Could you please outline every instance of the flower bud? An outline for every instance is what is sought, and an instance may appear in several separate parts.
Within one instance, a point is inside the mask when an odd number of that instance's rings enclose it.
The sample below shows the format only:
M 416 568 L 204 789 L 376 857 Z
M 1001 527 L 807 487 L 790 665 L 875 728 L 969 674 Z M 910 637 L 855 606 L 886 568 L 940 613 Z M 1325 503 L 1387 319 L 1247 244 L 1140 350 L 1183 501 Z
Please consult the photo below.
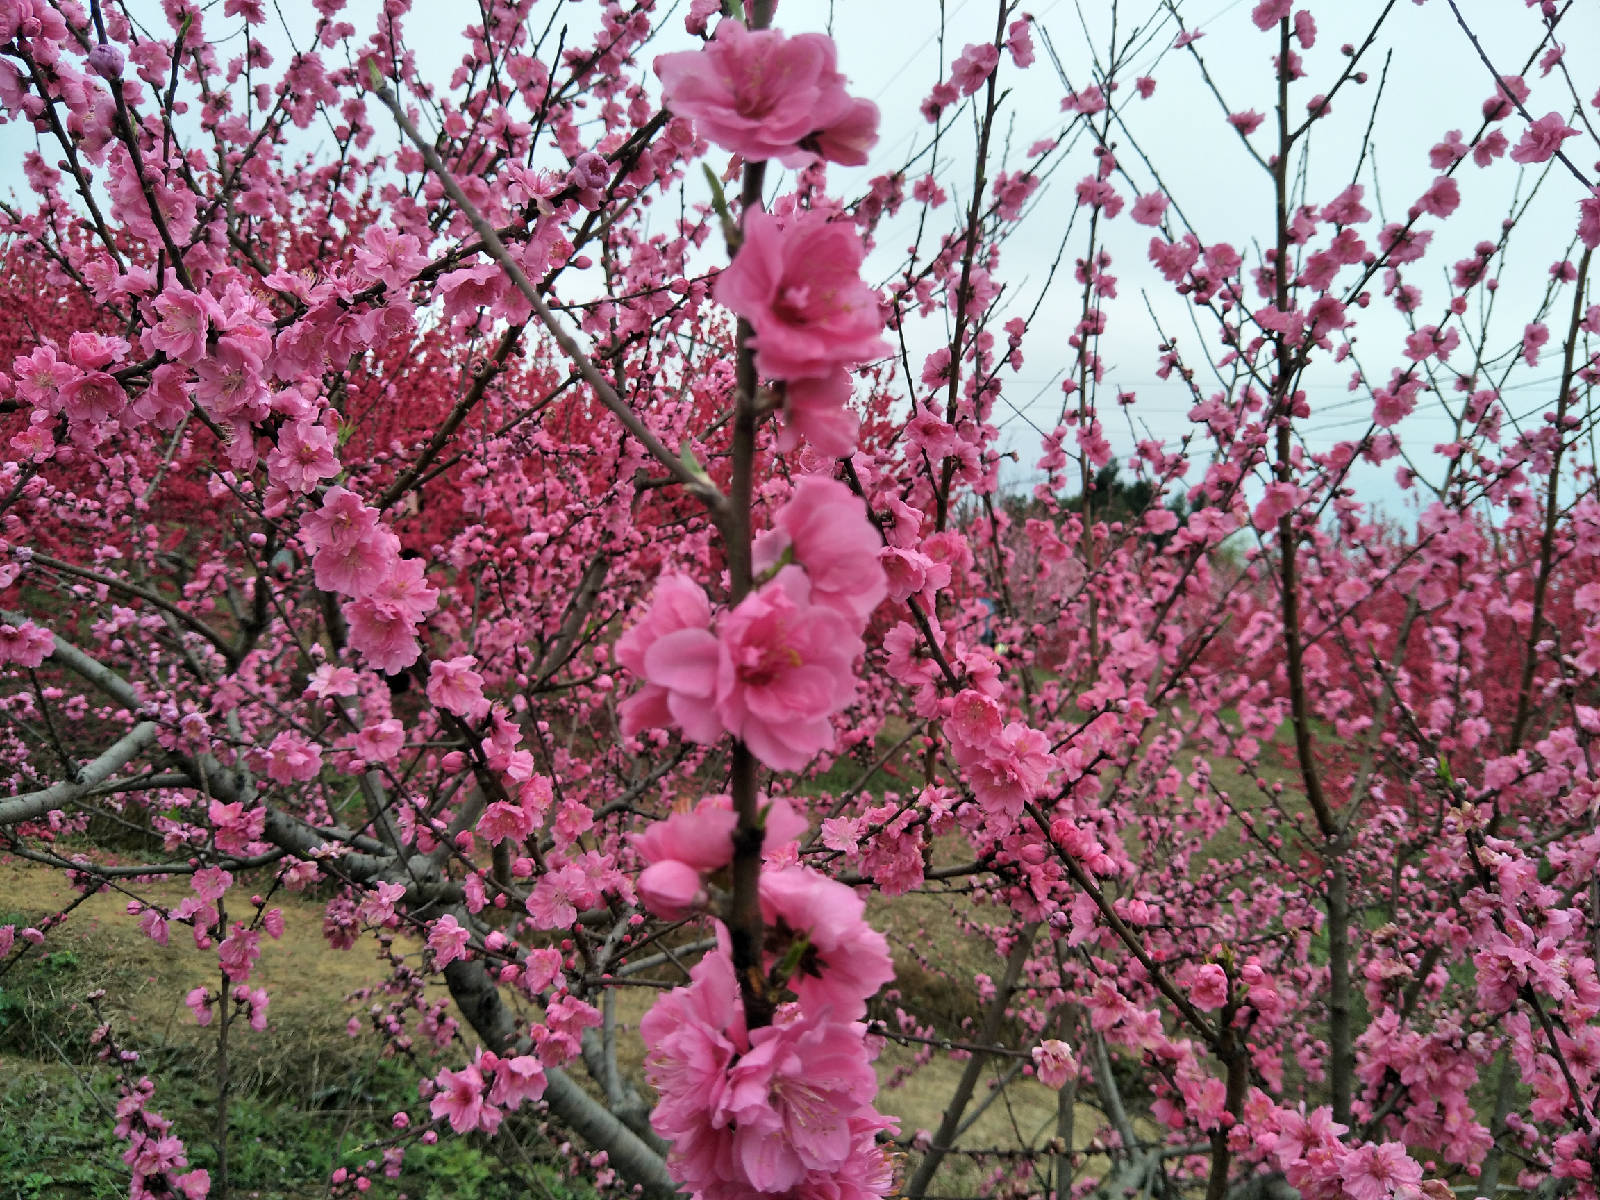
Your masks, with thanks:
M 96 73 L 107 79 L 119 79 L 124 69 L 125 59 L 123 52 L 115 46 L 104 43 L 93 46 L 88 55 L 88 66 Z

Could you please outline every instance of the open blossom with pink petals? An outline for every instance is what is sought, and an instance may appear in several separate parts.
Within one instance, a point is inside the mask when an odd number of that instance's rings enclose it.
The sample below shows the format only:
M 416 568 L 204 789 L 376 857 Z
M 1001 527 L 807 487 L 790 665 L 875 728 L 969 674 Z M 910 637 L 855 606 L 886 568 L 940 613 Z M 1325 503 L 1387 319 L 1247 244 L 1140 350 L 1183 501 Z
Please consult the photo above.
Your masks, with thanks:
M 780 935 L 803 936 L 808 944 L 795 972 L 787 982 L 806 1012 L 828 1009 L 837 1020 L 854 1020 L 865 1014 L 866 1001 L 895 976 L 885 938 L 865 921 L 865 902 L 849 887 L 810 868 L 797 866 L 762 873 L 759 889 L 763 917 Z
M 547 1085 L 547 1077 L 540 1059 L 532 1054 L 499 1059 L 494 1068 L 494 1081 L 489 1094 L 490 1103 L 514 1111 L 525 1101 L 536 1101 L 542 1097 Z
M 751 210 L 743 219 L 744 241 L 734 262 L 718 276 L 713 292 L 717 301 L 752 322 L 757 367 L 765 377 L 788 380 L 827 376 L 844 367 L 880 358 L 890 351 L 880 336 L 883 326 L 876 295 L 859 277 L 864 251 L 859 237 L 849 223 L 829 221 L 823 214 L 809 210 L 790 217 L 786 224 L 760 210 Z
M 689 1192 L 729 1200 L 757 1195 L 828 1196 L 856 1200 L 887 1194 L 894 1180 L 874 1135 L 893 1126 L 871 1108 L 878 1084 L 860 1026 L 791 1005 L 781 1007 L 772 1025 L 747 1033 L 732 964 L 725 954 L 713 953 L 691 969 L 691 984 L 663 995 L 641 1022 L 640 1031 L 647 1048 L 646 1075 L 661 1096 L 651 1124 L 673 1143 L 668 1168 Z
M 270 413 L 270 394 L 261 376 L 262 362 L 250 349 L 229 337 L 224 337 L 196 365 L 195 399 L 215 418 L 241 422 L 263 422 Z
M 428 944 L 435 957 L 435 966 L 441 968 L 458 959 L 466 958 L 468 945 L 470 941 L 470 931 L 462 926 L 452 914 L 445 914 L 434 923 L 429 933 Z
M 1596 187 L 1580 200 L 1580 212 L 1577 230 L 1579 238 L 1588 249 L 1600 248 L 1600 187 Z
M 227 977 L 235 982 L 247 981 L 260 954 L 258 931 L 236 922 L 231 928 L 230 934 L 218 946 L 220 964 Z
M 724 793 L 705 797 L 690 810 L 677 812 L 656 823 L 635 839 L 636 849 L 647 862 L 653 863 L 671 859 L 684 862 L 702 872 L 712 872 L 730 863 L 733 856 L 733 833 L 736 823 L 731 797 Z M 758 796 L 764 834 L 763 853 L 770 855 L 792 844 L 806 832 L 807 823 L 786 797 L 769 800 Z
M 397 559 L 374 588 L 367 594 L 372 600 L 393 607 L 409 621 L 419 622 L 437 607 L 439 590 L 427 582 L 424 561 L 419 558 Z
M 442 1070 L 435 1079 L 436 1090 L 430 1104 L 430 1111 L 434 1119 L 447 1119 L 452 1129 L 459 1135 L 479 1128 L 491 1133 L 497 1128 L 501 1120 L 499 1108 L 485 1103 L 483 1077 L 476 1065 L 470 1065 L 458 1071 Z
M 792 495 L 775 516 L 772 529 L 757 539 L 753 551 L 756 570 L 765 572 L 788 558 L 803 568 L 810 585 L 812 602 L 832 607 L 851 620 L 856 629 L 864 629 L 870 615 L 888 592 L 881 557 L 882 540 L 868 518 L 865 503 L 841 482 L 816 475 L 800 477 Z
M 317 552 L 313 560 L 317 587 L 351 597 L 362 597 L 372 593 L 395 567 L 398 554 L 398 540 L 388 530 L 376 529 L 361 538 L 328 546 Z
M 709 896 L 703 884 L 700 872 L 682 861 L 667 859 L 649 865 L 638 877 L 636 888 L 640 900 L 649 911 L 667 920 L 683 919 L 709 903 Z
M 885 571 L 890 599 L 897 603 L 904 603 L 913 596 L 919 597 L 925 605 L 931 603 L 934 593 L 949 586 L 951 579 L 951 569 L 948 563 L 938 562 L 916 548 L 885 546 L 880 550 L 880 560 Z
M 688 576 L 674 572 L 660 576 L 644 617 L 620 636 L 615 647 L 616 660 L 633 675 L 647 680 L 643 688 L 620 705 L 622 733 L 631 735 L 642 729 L 680 724 L 680 717 L 670 704 L 670 690 L 648 681 L 645 663 L 647 653 L 663 636 L 683 630 L 709 630 L 712 610 L 703 589 Z M 684 719 L 709 742 L 719 735 L 708 706 L 694 707 L 682 706 Z
M 473 669 L 477 660 L 469 654 L 448 660 L 436 660 L 430 664 L 430 677 L 427 690 L 429 700 L 455 714 L 473 720 L 479 720 L 488 714 L 490 703 L 483 695 L 483 677 Z
M 213 1017 L 213 998 L 208 989 L 203 986 L 192 988 L 185 996 L 185 1003 L 190 1009 L 195 1018 L 197 1024 L 203 1027 L 209 1025 Z
M 538 816 L 524 804 L 495 800 L 488 804 L 477 824 L 477 832 L 493 846 L 508 839 L 520 842 L 531 834 L 538 825 Z
M 250 845 L 261 838 L 265 825 L 266 810 L 262 808 L 247 810 L 242 802 L 226 803 L 212 798 L 208 807 L 208 816 L 214 828 L 216 845 L 223 853 L 241 855 L 248 853 Z
M 374 925 L 389 925 L 395 920 L 395 907 L 403 898 L 406 890 L 404 884 L 380 881 L 367 893 L 362 902 L 360 912 L 363 919 Z
M 577 919 L 579 910 L 600 903 L 602 893 L 579 865 L 569 864 L 542 875 L 525 902 L 525 908 L 537 929 L 568 929 Z
M 29 621 L 24 621 L 15 625 L 0 623 L 0 664 L 13 663 L 29 669 L 39 667 L 54 650 L 54 635 L 48 630 Z
M 819 453 L 836 457 L 848 456 L 856 448 L 860 425 L 859 418 L 848 407 L 852 390 L 850 376 L 844 369 L 840 369 L 821 376 L 791 380 L 785 388 L 782 423 L 775 440 L 778 449 L 786 453 L 797 448 L 802 437 Z
M 272 480 L 292 492 L 310 492 L 319 480 L 336 476 L 340 469 L 333 437 L 324 426 L 310 421 L 294 421 L 286 424 L 280 432 L 276 446 L 267 456 L 267 467 Z
M 352 597 L 366 596 L 395 570 L 398 562 L 399 542 L 392 532 L 380 525 L 377 511 L 363 503 L 359 497 L 340 486 L 327 489 L 320 508 L 305 515 L 300 524 L 300 536 L 312 552 L 318 587 Z
M 673 813 L 635 838 L 635 848 L 648 863 L 655 864 L 667 861 L 682 862 L 698 872 L 715 871 L 731 862 L 733 855 L 733 835 L 737 820 L 730 803 L 717 804 L 707 797 L 689 811 Z
M 302 539 L 314 554 L 325 548 L 344 546 L 363 539 L 378 525 L 379 515 L 376 510 L 365 505 L 358 495 L 340 486 L 333 486 L 324 493 L 320 508 L 306 514 L 302 519 L 300 529 Z
M 993 700 L 979 692 L 968 689 L 954 698 L 947 730 L 951 735 L 952 751 L 981 806 L 1009 816 L 1019 815 L 1027 801 L 1043 795 L 1050 772 L 1058 765 L 1049 748 L 1049 739 L 1042 733 L 1017 722 L 1001 725 L 1001 710 Z
M 591 1005 L 567 993 L 562 993 L 553 997 L 546 1005 L 545 1022 L 542 1031 L 535 1035 L 539 1043 L 539 1057 L 546 1067 L 561 1065 L 580 1055 L 583 1031 L 600 1026 L 604 1019 L 601 1013 Z
M 701 49 L 658 56 L 653 66 L 662 83 L 664 100 L 674 114 L 692 119 L 701 135 L 725 149 L 751 160 L 775 159 L 794 168 L 820 157 L 850 165 L 864 164 L 867 151 L 876 140 L 879 110 L 869 101 L 854 99 L 844 90 L 845 79 L 836 69 L 836 52 L 832 38 L 812 33 L 789 37 L 776 30 L 748 30 L 741 22 L 723 19 L 712 40 Z
M 1226 973 L 1220 965 L 1213 963 L 1208 963 L 1201 966 L 1196 972 L 1190 985 L 1190 997 L 1196 1006 L 1204 1010 L 1220 1009 L 1228 1000 L 1229 992 L 1229 984 Z
M 743 1012 L 731 962 L 724 954 L 710 954 L 690 969 L 691 985 L 664 993 L 640 1021 L 639 1032 L 646 1047 L 645 1074 L 661 1097 L 650 1118 L 655 1130 L 673 1143 L 669 1165 L 678 1179 L 697 1192 L 717 1181 L 728 1156 L 724 1099 L 728 1088 L 727 1071 L 745 1041 Z
M 1527 164 L 1547 161 L 1559 153 L 1563 140 L 1578 135 L 1578 130 L 1566 124 L 1559 113 L 1551 112 L 1533 122 L 1510 152 L 1511 161 Z
M 1411 1156 L 1402 1143 L 1386 1142 L 1381 1144 L 1370 1144 L 1357 1148 L 1346 1157 L 1340 1168 L 1345 1194 L 1350 1200 L 1394 1200 L 1421 1196 L 1422 1168 Z
M 645 680 L 665 690 L 671 715 L 691 741 L 709 742 L 727 732 L 743 740 L 760 761 L 777 770 L 799 770 L 818 752 L 834 745 L 831 716 L 851 702 L 857 688 L 852 666 L 863 645 L 848 621 L 832 608 L 810 603 L 804 572 L 792 567 L 750 595 L 720 620 L 717 634 L 701 629 L 682 629 L 655 640 L 645 656 Z
M 811 1172 L 831 1173 L 843 1166 L 855 1146 L 849 1118 L 873 1101 L 877 1087 L 876 1075 L 862 1048 L 863 1028 L 808 1012 L 792 1020 L 751 1031 L 749 1050 L 729 1073 L 726 1111 L 735 1128 L 733 1148 L 738 1169 L 756 1191 L 780 1193 L 800 1185 Z
M 356 754 L 369 763 L 387 762 L 393 759 L 403 747 L 405 742 L 405 730 L 401 722 L 394 718 L 386 718 L 380 721 L 369 721 L 349 739 L 349 744 Z
M 163 352 L 172 359 L 191 365 L 196 363 L 206 354 L 210 322 L 218 313 L 215 303 L 207 294 L 190 291 L 173 284 L 153 301 L 153 308 L 159 320 L 145 331 L 143 340 L 147 350 Z
M 635 838 L 635 846 L 648 865 L 636 881 L 639 896 L 649 910 L 667 919 L 682 919 L 707 901 L 702 876 L 719 870 L 732 862 L 734 851 L 733 835 L 737 822 L 730 797 L 724 794 L 705 798 L 690 812 L 676 812 Z M 785 798 L 762 803 L 763 851 L 768 857 L 793 844 L 808 826 Z
M 954 65 L 951 81 L 962 96 L 970 95 L 977 91 L 994 71 L 999 62 L 999 49 L 991 43 L 966 45 Z
M 349 626 L 349 646 L 363 655 L 370 665 L 383 672 L 392 674 L 402 671 L 416 661 L 421 652 L 416 637 L 416 620 L 399 605 L 385 602 L 370 595 L 346 603 L 341 610 Z
M 321 747 L 288 730 L 278 733 L 267 749 L 266 775 L 275 782 L 286 784 L 306 781 L 316 777 L 322 766 Z
M 1060 1039 L 1047 1039 L 1032 1048 L 1031 1055 L 1037 1077 L 1045 1086 L 1058 1089 L 1063 1087 L 1077 1074 L 1078 1065 L 1070 1046 Z
M 118 417 L 128 405 L 128 397 L 122 386 L 111 374 L 101 371 L 91 371 L 75 377 L 59 390 L 63 409 L 72 420 L 80 422 L 106 421 Z
M 307 683 L 305 694 L 322 698 L 337 696 L 354 696 L 359 688 L 359 675 L 352 668 L 323 663 L 313 671 Z

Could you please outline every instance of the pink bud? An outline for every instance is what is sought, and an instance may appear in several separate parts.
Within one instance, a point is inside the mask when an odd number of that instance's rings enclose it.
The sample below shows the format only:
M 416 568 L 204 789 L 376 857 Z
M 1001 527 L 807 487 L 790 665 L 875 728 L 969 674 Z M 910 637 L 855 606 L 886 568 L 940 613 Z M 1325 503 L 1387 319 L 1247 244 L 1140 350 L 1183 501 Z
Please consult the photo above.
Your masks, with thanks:
M 665 919 L 674 920 L 687 916 L 706 899 L 698 872 L 687 864 L 677 860 L 668 859 L 653 864 L 640 874 L 637 887 L 640 898 L 651 911 Z
M 113 45 L 102 43 L 93 47 L 88 53 L 88 65 L 96 73 L 108 79 L 118 79 L 124 70 L 125 60 L 123 52 Z

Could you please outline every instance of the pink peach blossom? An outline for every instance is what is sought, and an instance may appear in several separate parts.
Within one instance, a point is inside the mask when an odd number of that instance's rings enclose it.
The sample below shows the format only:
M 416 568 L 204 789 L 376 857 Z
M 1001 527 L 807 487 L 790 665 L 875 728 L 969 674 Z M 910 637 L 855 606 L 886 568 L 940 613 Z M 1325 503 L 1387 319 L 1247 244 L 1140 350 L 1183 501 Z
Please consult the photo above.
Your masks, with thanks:
M 480 720 L 488 714 L 490 706 L 482 691 L 483 677 L 473 669 L 477 660 L 469 654 L 448 660 L 436 660 L 431 663 L 427 694 L 430 701 L 460 716 L 473 720 Z
M 494 1081 L 488 1098 L 492 1104 L 514 1111 L 525 1101 L 536 1101 L 542 1097 L 548 1084 L 543 1064 L 534 1055 L 520 1055 L 510 1058 L 500 1059 L 494 1069 Z
M 1206 963 L 1199 968 L 1190 984 L 1190 997 L 1197 1007 L 1207 1010 L 1219 1009 L 1227 1002 L 1229 991 L 1229 983 L 1225 972 L 1220 965 L 1213 963 Z
M 807 867 L 794 866 L 761 874 L 760 895 L 763 918 L 781 931 L 806 938 L 808 947 L 795 974 L 787 981 L 806 1012 L 830 1010 L 835 1020 L 852 1021 L 865 1014 L 866 1001 L 895 976 L 884 936 L 865 922 L 865 903 L 854 890 Z
M 267 750 L 266 774 L 273 781 L 284 784 L 306 781 L 316 777 L 322 766 L 321 747 L 290 731 L 286 730 L 277 734 Z
M 453 915 L 447 914 L 438 919 L 429 931 L 428 946 L 433 951 L 435 966 L 441 968 L 453 961 L 467 957 L 467 949 L 470 938 L 470 931 L 460 925 Z
M 790 380 L 828 376 L 843 367 L 880 358 L 890 350 L 880 336 L 883 325 L 875 293 L 859 279 L 863 253 L 860 238 L 848 224 L 830 221 L 820 213 L 808 211 L 793 216 L 785 226 L 767 213 L 752 211 L 744 218 L 744 241 L 734 262 L 719 275 L 713 289 L 716 300 L 752 322 L 758 370 L 770 378 Z
M 670 707 L 668 690 L 647 680 L 646 654 L 662 636 L 684 630 L 708 631 L 711 623 L 711 609 L 704 590 L 688 576 L 674 572 L 660 576 L 645 616 L 621 635 L 615 649 L 617 661 L 632 674 L 646 681 L 644 687 L 619 706 L 623 734 L 632 735 L 642 729 L 673 725 L 679 720 Z M 702 735 L 698 740 L 709 741 L 718 736 L 714 718 L 707 708 L 703 710 L 689 710 L 689 718 L 695 731 Z
M 726 1101 L 727 1114 L 735 1129 L 733 1149 L 738 1169 L 754 1190 L 765 1193 L 783 1192 L 800 1184 L 810 1172 L 830 1173 L 842 1167 L 855 1147 L 850 1118 L 872 1101 L 877 1089 L 877 1076 L 862 1049 L 860 1028 L 815 1014 L 805 1014 L 787 1022 L 751 1031 L 751 1048 L 728 1073 Z
M 864 502 L 841 482 L 830 478 L 813 475 L 800 477 L 788 502 L 775 514 L 773 529 L 756 540 L 753 552 L 757 571 L 766 571 L 789 559 L 803 568 L 810 585 L 812 602 L 832 607 L 860 630 L 887 593 L 886 575 L 879 556 L 883 541 L 869 519 Z
M 833 746 L 834 734 L 829 718 L 852 700 L 857 684 L 851 667 L 863 644 L 835 609 L 807 602 L 804 576 L 797 568 L 785 568 L 777 578 L 755 591 L 720 620 L 717 635 L 698 629 L 679 630 L 655 641 L 646 656 L 646 679 L 667 691 L 670 710 L 691 741 L 709 741 L 706 714 L 712 712 L 715 736 L 727 731 L 745 742 L 758 759 L 775 770 L 799 770 L 819 751 Z
M 785 388 L 782 425 L 776 440 L 779 450 L 786 452 L 794 450 L 803 438 L 819 453 L 836 457 L 845 457 L 855 450 L 859 435 L 860 419 L 848 407 L 852 391 L 849 373 L 841 369 L 822 376 L 791 380 Z
M 30 669 L 40 667 L 54 650 L 55 638 L 50 631 L 29 621 L 23 621 L 19 625 L 0 623 L 0 664 L 11 663 Z
M 1068 1043 L 1058 1039 L 1047 1039 L 1032 1048 L 1031 1054 L 1037 1077 L 1047 1087 L 1061 1089 L 1077 1074 L 1078 1066 Z
M 654 914 L 668 920 L 681 920 L 706 903 L 707 896 L 698 871 L 684 862 L 666 858 L 649 866 L 638 877 L 636 888 L 642 902 Z
M 693 119 L 700 134 L 723 148 L 751 160 L 776 159 L 790 167 L 802 166 L 820 155 L 838 162 L 860 164 L 876 138 L 877 108 L 868 101 L 853 100 L 844 90 L 844 77 L 836 71 L 833 39 L 817 33 L 788 37 L 776 30 L 748 30 L 737 20 L 720 21 L 714 38 L 702 49 L 658 56 L 653 67 L 661 80 L 665 102 L 675 114 Z
M 430 1112 L 435 1120 L 447 1119 L 455 1133 L 462 1134 L 480 1128 L 490 1133 L 498 1127 L 501 1117 L 498 1109 L 485 1103 L 483 1077 L 476 1065 L 470 1065 L 458 1071 L 442 1070 L 435 1079 L 436 1090 L 430 1103 Z

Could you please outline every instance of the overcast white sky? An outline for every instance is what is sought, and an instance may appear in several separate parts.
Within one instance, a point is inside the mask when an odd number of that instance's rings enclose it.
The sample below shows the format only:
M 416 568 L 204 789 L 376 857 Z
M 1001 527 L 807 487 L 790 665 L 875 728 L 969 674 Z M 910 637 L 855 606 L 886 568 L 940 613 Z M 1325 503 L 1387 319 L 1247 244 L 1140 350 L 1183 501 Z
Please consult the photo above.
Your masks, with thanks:
M 1022 74 L 1004 64 L 1011 93 L 1003 119 L 1014 170 L 1030 143 L 1060 134 L 1068 118 L 1058 108 L 1065 91 L 1044 47 L 1047 35 L 1074 87 L 1092 83 L 1090 43 L 1104 49 L 1114 15 L 1121 37 L 1140 27 L 1144 46 L 1123 78 L 1150 72 L 1158 81 L 1155 96 L 1124 108 L 1128 127 L 1205 243 L 1231 241 L 1253 262 L 1252 244 L 1270 231 L 1271 185 L 1229 132 L 1189 53 L 1169 49 L 1178 27 L 1157 0 L 1040 0 L 1033 12 L 1038 63 Z M 1344 91 L 1313 142 L 1308 200 L 1322 204 L 1349 182 L 1386 54 L 1392 54 L 1370 158 L 1361 175 L 1372 208 L 1377 181 L 1386 213 L 1400 216 L 1436 174 L 1427 164 L 1427 149 L 1451 128 L 1471 136 L 1492 83 L 1444 0 L 1399 1 L 1368 60 L 1371 82 Z M 926 144 L 932 131 L 916 107 L 965 44 L 993 37 L 994 0 L 910 0 L 882 3 L 782 0 L 776 23 L 787 32 L 832 30 L 854 91 L 877 101 L 884 116 L 872 170 L 835 173 L 836 187 L 845 192 Z M 1133 413 L 1143 435 L 1171 439 L 1184 432 L 1189 399 L 1183 387 L 1155 379 L 1157 335 L 1140 292 L 1197 365 L 1201 344 L 1181 301 L 1146 262 L 1149 230 L 1123 219 L 1111 224 L 1108 241 L 1121 289 L 1103 345 L 1110 387 L 1138 393 Z M 1023 462 L 1006 480 L 1013 487 L 1032 482 L 1037 439 L 1030 425 L 1050 428 L 1061 400 L 1054 381 L 1071 363 L 1065 340 L 1077 317 L 1069 267 L 1083 240 L 1075 233 L 1066 266 L 1024 346 L 1026 365 L 1020 376 L 1005 375 L 1005 396 L 995 415 Z M 1187 0 L 1177 5 L 1186 25 L 1206 31 L 1197 44 L 1231 109 L 1271 113 L 1275 99 L 1270 60 L 1277 35 L 1258 32 L 1248 16 L 1255 0 Z M 1580 188 L 1559 172 L 1514 235 L 1514 268 L 1499 299 L 1501 342 L 1517 336 L 1542 293 L 1545 267 L 1565 256 Z M 1072 187 L 1091 168 L 1085 139 L 1041 189 L 1002 262 L 1008 316 L 1032 307 L 1073 210 Z M 1517 183 L 1514 172 L 1460 169 L 1464 207 L 1436 236 L 1436 262 L 1447 265 L 1497 234 Z M 1314 8 L 1321 32 L 1290 102 L 1298 112 L 1342 67 L 1341 43 L 1361 43 L 1382 5 L 1374 0 L 1325 0 Z M 1503 74 L 1519 71 L 1542 34 L 1537 20 L 1517 0 L 1457 0 Z M 461 59 L 461 28 L 477 7 L 453 0 L 416 0 L 407 29 L 427 73 L 442 82 Z M 1339 366 L 1313 378 L 1307 441 L 1317 451 L 1361 433 L 1368 410 L 1345 390 L 1349 369 Z M 1600 4 L 1576 0 L 1560 31 L 1581 96 L 1591 96 L 1600 80 Z M 955 199 L 969 196 L 971 120 L 961 120 L 944 140 L 934 171 Z M 909 203 L 899 218 L 884 224 L 868 273 L 884 278 L 915 235 L 917 207 Z M 1369 369 L 1399 362 L 1400 322 L 1368 313 L 1359 343 Z M 1394 484 L 1394 462 L 1355 475 L 1360 495 L 1398 516 L 1408 500 Z M 34 141 L 30 130 L 0 125 L 0 190 L 20 185 L 17 163 Z M 1422 451 L 1444 436 L 1447 424 L 1425 401 L 1401 432 Z M 1552 355 L 1514 379 L 1527 403 L 1508 397 L 1517 412 L 1547 399 Z M 1559 77 L 1540 80 L 1535 67 L 1528 107 L 1535 116 L 1571 105 Z M 285 25 L 303 43 L 316 20 L 309 0 L 276 0 Z M 568 0 L 559 19 L 573 26 L 568 46 L 594 25 L 600 6 L 592 0 Z M 653 53 L 692 46 L 680 20 L 685 4 L 665 22 Z M 1423 311 L 1435 315 L 1446 300 L 1441 276 L 1428 273 Z M 1123 137 L 1118 156 L 1144 190 L 1153 185 Z M 1588 139 L 1572 140 L 1575 162 L 1590 171 L 1600 152 Z M 1108 432 L 1120 457 L 1133 445 L 1125 425 L 1108 419 Z M 356 0 L 348 16 L 364 33 L 376 0 Z M 936 325 L 913 334 L 913 357 L 939 343 Z M 290 33 L 276 26 L 265 37 L 282 61 Z M 208 18 L 213 36 L 230 26 L 214 5 Z M 542 25 L 552 0 L 541 0 L 533 19 Z M 134 0 L 133 11 L 155 12 L 154 0 Z M 1523 124 L 1513 117 L 1505 129 L 1514 142 Z M 1254 139 L 1265 151 L 1271 119 Z
M 1386 55 L 1392 53 L 1369 162 L 1360 175 L 1373 209 L 1376 183 L 1389 218 L 1398 218 L 1435 176 L 1426 151 L 1451 128 L 1471 137 L 1493 84 L 1444 0 L 1419 6 L 1400 0 L 1367 59 L 1372 81 L 1344 91 L 1313 142 L 1308 199 L 1323 203 L 1350 182 Z M 1220 121 L 1220 110 L 1188 52 L 1167 50 L 1178 29 L 1158 4 L 1122 2 L 1116 12 L 1123 32 L 1142 24 L 1155 35 L 1131 74 L 1152 73 L 1158 82 L 1154 97 L 1125 107 L 1127 125 L 1204 241 L 1231 241 L 1241 249 L 1271 235 L 1272 191 L 1264 175 Z M 1111 384 L 1139 393 L 1134 416 L 1159 438 L 1181 434 L 1190 402 L 1184 387 L 1155 379 L 1157 335 L 1140 293 L 1192 356 L 1199 343 L 1182 301 L 1146 261 L 1149 230 L 1124 220 L 1113 223 L 1110 244 L 1121 291 L 1103 347 Z M 883 108 L 885 162 L 928 134 L 914 104 L 937 74 L 936 2 L 898 5 L 837 5 L 833 11 L 843 67 Z M 1266 153 L 1275 94 L 1270 60 L 1278 39 L 1255 28 L 1249 17 L 1254 0 L 1181 4 L 1185 25 L 1207 33 L 1196 45 L 1232 110 L 1255 109 L 1270 116 L 1253 140 Z M 1553 177 L 1513 237 L 1513 267 L 1499 298 L 1501 342 L 1517 337 L 1543 293 L 1546 267 L 1567 255 L 1580 187 L 1565 174 Z M 1051 381 L 1069 362 L 1065 340 L 1076 318 L 1076 288 L 1058 286 L 1026 344 L 1022 376 L 1007 383 L 1007 400 L 1024 411 L 997 410 L 1027 465 L 1027 419 L 1048 428 L 1061 400 Z M 1072 210 L 1071 187 L 1089 170 L 1086 143 L 1050 182 L 1007 251 L 1004 273 L 1022 303 L 1032 304 Z M 1448 264 L 1468 255 L 1475 241 L 1495 238 L 1517 184 L 1514 172 L 1460 168 L 1463 208 L 1437 233 L 1434 263 Z M 1309 76 L 1291 90 L 1291 108 L 1301 110 L 1343 67 L 1342 43 L 1362 43 L 1382 5 L 1369 0 L 1314 4 L 1320 37 L 1305 58 Z M 1089 39 L 1104 47 L 1114 8 L 1108 1 L 1043 0 L 1032 14 L 1057 51 L 1075 88 L 1090 81 Z M 1504 74 L 1518 72 L 1541 36 L 1537 19 L 1514 0 L 1459 0 L 1462 13 Z M 1350 369 L 1340 365 L 1313 377 L 1306 441 L 1316 451 L 1361 434 L 1370 407 L 1346 391 Z M 1014 79 L 1012 144 L 1020 149 L 1061 129 L 1061 86 L 1040 38 L 1040 62 Z M 1580 94 L 1588 99 L 1600 84 L 1600 4 L 1578 3 L 1560 28 Z M 1377 303 L 1364 317 L 1359 345 L 1369 370 L 1397 363 L 1404 326 Z M 949 5 L 946 55 L 992 33 L 994 7 L 983 0 L 957 0 Z M 1392 463 L 1357 470 L 1358 494 L 1398 516 L 1410 498 L 1399 490 Z M 1552 355 L 1516 376 L 1508 400 L 1519 413 L 1549 399 Z M 1437 468 L 1430 450 L 1450 426 L 1425 400 L 1400 431 Z M 779 12 L 785 27 L 825 27 L 827 0 L 786 0 Z M 1529 110 L 1536 115 L 1571 105 L 1559 76 L 1540 81 L 1534 67 Z M 1425 287 L 1423 312 L 1437 314 L 1447 297 L 1438 268 L 1413 279 Z M 1573 139 L 1575 162 L 1588 171 L 1600 152 L 1588 139 Z M 1145 189 L 1151 179 L 1124 141 L 1118 157 Z M 1108 421 L 1114 448 L 1125 456 L 1135 439 Z M 948 176 L 958 182 L 971 172 L 953 148 Z M 1514 143 L 1523 124 L 1515 118 L 1505 128 Z M 904 17 L 915 10 L 926 15 L 922 28 Z M 910 239 L 883 235 L 887 247 Z

